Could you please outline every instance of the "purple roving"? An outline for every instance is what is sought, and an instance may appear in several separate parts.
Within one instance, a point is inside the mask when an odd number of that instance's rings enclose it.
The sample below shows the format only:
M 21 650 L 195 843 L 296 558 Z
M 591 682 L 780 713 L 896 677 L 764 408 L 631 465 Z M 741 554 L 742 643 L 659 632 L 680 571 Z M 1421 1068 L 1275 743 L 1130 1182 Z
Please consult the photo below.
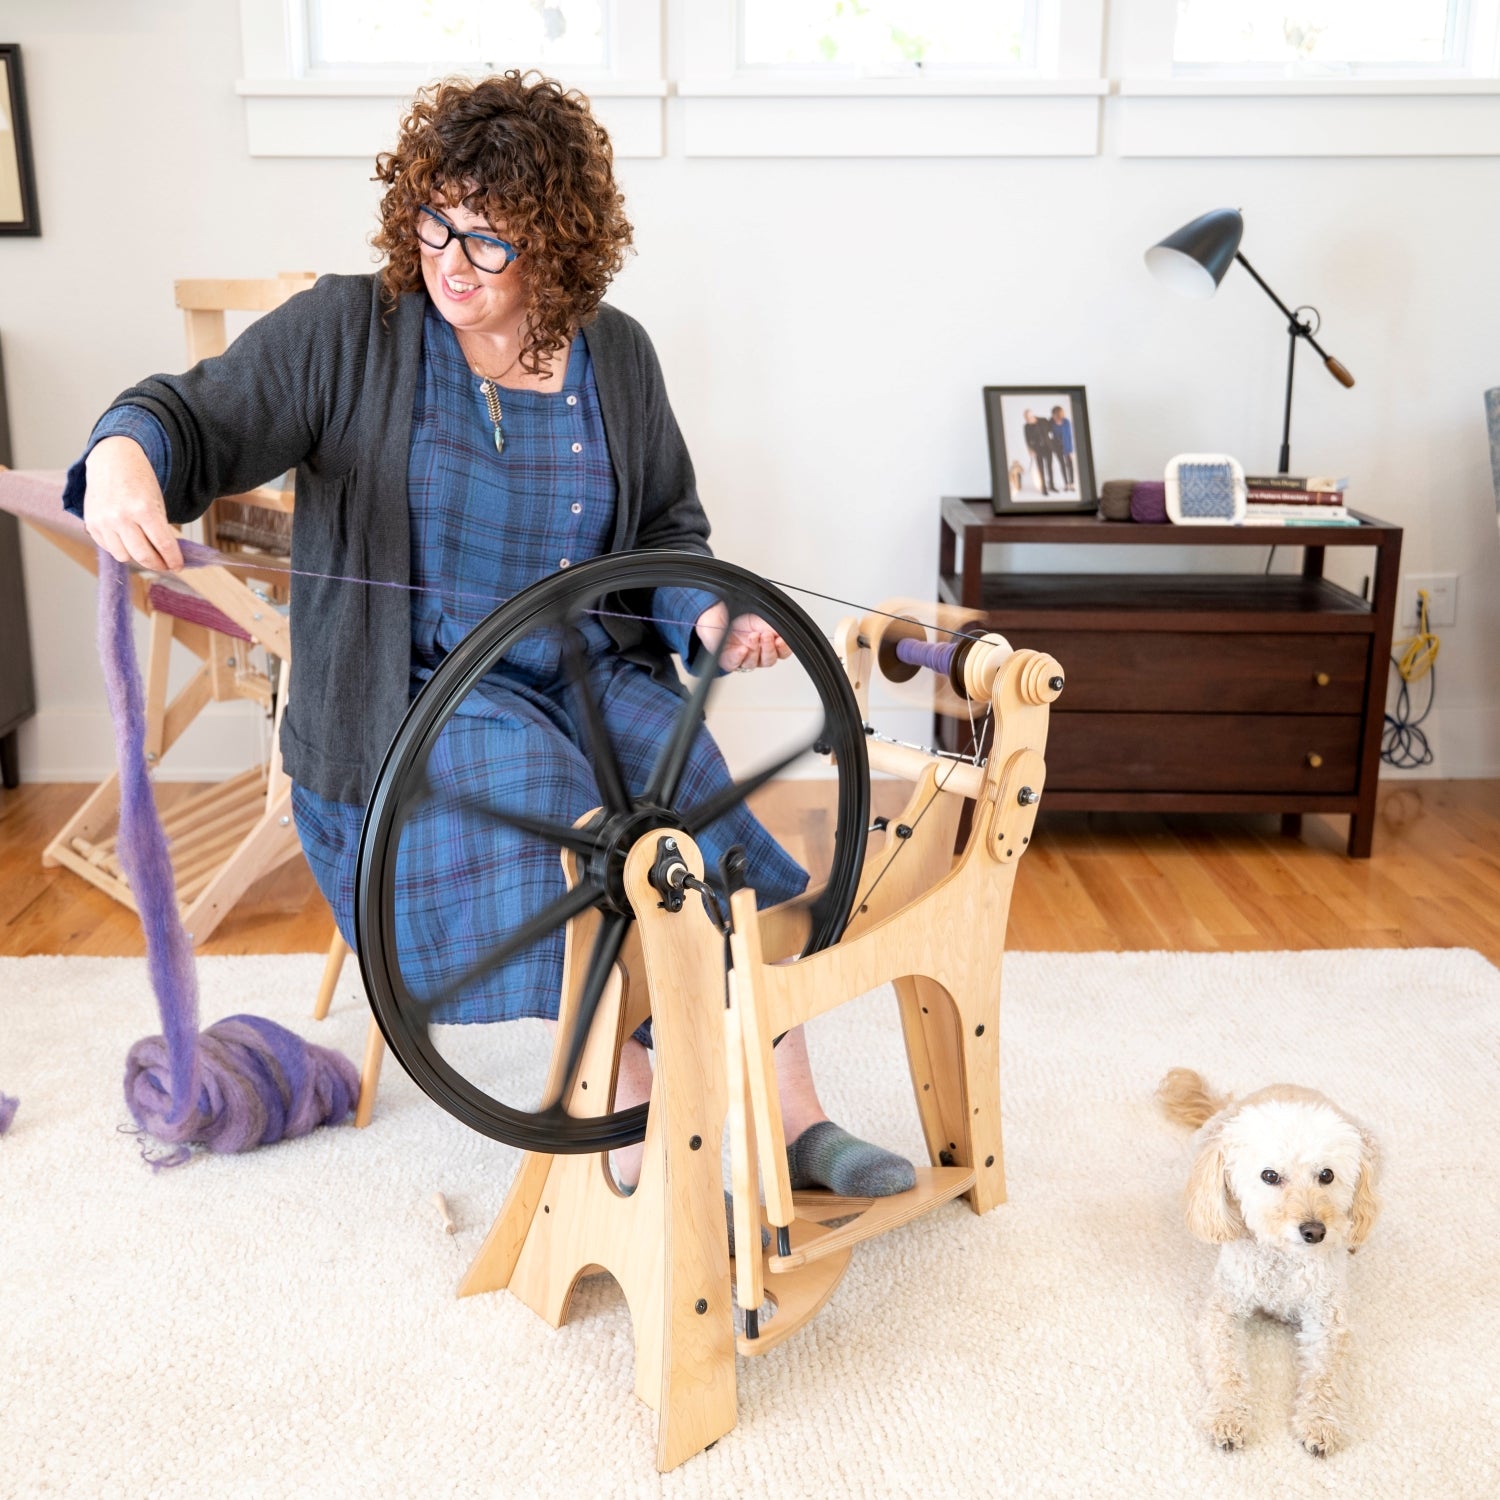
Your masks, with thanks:
M 897 641 L 895 651 L 897 659 L 909 665 L 927 668 L 938 674 L 948 674 L 958 648 L 955 642 L 934 643 L 923 640 L 906 638 Z
M 246 1016 L 230 1017 L 199 1033 L 197 983 L 191 943 L 181 924 L 166 838 L 157 813 L 145 756 L 144 694 L 134 651 L 128 568 L 100 550 L 99 642 L 114 727 L 120 782 L 118 852 L 140 913 L 163 1033 L 136 1043 L 127 1056 L 125 1100 L 138 1126 L 159 1139 L 185 1148 L 156 1164 L 173 1165 L 188 1158 L 187 1144 L 200 1143 L 217 1152 L 239 1152 L 343 1120 L 352 1109 L 360 1087 L 356 1068 L 340 1054 L 308 1043 L 272 1021 Z M 181 548 L 190 567 L 221 561 L 214 550 L 184 540 Z
M 9 1096 L 0 1091 L 0 1135 L 4 1135 L 8 1130 L 14 1118 L 19 1102 L 15 1096 Z

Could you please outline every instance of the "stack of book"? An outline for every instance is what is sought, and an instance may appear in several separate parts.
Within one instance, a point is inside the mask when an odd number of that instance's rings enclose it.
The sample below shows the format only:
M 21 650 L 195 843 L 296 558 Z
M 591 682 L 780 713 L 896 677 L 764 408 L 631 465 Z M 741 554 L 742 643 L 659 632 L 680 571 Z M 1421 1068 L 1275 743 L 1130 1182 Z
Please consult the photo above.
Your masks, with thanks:
M 1274 475 L 1246 478 L 1247 500 L 1245 525 L 1359 525 L 1358 519 L 1345 507 L 1347 479 L 1315 476 Z

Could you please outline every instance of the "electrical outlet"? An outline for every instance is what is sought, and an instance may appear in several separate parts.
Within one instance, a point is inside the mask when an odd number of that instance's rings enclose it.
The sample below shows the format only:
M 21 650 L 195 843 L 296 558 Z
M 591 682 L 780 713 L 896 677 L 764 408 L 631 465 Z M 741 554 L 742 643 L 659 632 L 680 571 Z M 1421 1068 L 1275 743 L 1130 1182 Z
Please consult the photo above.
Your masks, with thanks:
M 1428 596 L 1428 622 L 1433 629 L 1455 625 L 1458 587 L 1458 574 L 1443 574 L 1439 575 L 1411 575 L 1401 580 L 1398 625 L 1415 629 L 1419 623 L 1418 612 L 1418 592 L 1425 591 Z

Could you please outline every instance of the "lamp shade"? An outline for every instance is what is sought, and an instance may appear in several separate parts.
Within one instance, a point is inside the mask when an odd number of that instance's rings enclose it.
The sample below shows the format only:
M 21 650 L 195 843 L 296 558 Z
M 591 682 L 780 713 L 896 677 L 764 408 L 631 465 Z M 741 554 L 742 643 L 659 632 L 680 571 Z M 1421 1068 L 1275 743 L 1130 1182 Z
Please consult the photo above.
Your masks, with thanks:
M 1145 257 L 1147 267 L 1160 282 L 1182 295 L 1203 299 L 1213 295 L 1235 256 L 1243 234 L 1243 218 L 1236 209 L 1220 209 L 1208 212 L 1178 229 L 1147 251 Z

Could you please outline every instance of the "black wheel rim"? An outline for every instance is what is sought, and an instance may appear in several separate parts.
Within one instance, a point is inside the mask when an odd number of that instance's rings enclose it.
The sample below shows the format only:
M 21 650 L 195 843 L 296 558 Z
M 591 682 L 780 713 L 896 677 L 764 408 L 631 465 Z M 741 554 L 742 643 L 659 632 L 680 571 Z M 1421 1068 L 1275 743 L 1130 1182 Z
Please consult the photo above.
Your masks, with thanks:
M 393 1055 L 426 1094 L 470 1128 L 522 1149 L 567 1155 L 616 1149 L 644 1138 L 647 1106 L 583 1117 L 568 1114 L 556 1100 L 529 1111 L 496 1099 L 453 1066 L 434 1044 L 428 1013 L 445 1001 L 415 997 L 403 976 L 396 937 L 396 865 L 402 831 L 425 794 L 428 758 L 442 730 L 477 683 L 520 641 L 537 629 L 569 622 L 602 605 L 604 613 L 634 613 L 619 599 L 636 591 L 675 586 L 716 592 L 734 616 L 750 612 L 764 617 L 785 639 L 817 694 L 823 713 L 817 748 L 832 751 L 838 776 L 833 854 L 822 893 L 808 905 L 810 931 L 803 955 L 833 945 L 844 930 L 858 888 L 869 810 L 869 786 L 863 727 L 852 690 L 833 650 L 815 623 L 788 595 L 748 570 L 715 558 L 685 552 L 645 551 L 606 555 L 542 579 L 495 610 L 458 644 L 414 699 L 386 754 L 364 818 L 356 872 L 355 929 L 362 975 L 378 1025 Z M 584 875 L 568 895 L 505 936 L 482 961 L 516 948 L 527 927 L 549 932 L 592 906 L 604 914 L 586 980 L 581 1030 L 558 1041 L 575 1065 L 610 968 L 632 920 L 614 869 L 634 830 L 661 823 L 692 833 L 722 816 L 790 763 L 785 756 L 698 805 L 681 809 L 674 804 L 682 761 L 713 691 L 713 671 L 694 677 L 673 730 L 642 797 L 633 797 L 617 775 L 603 722 L 584 724 L 605 816 L 580 835 L 553 825 L 529 826 L 510 809 L 496 819 L 575 850 Z M 447 993 L 454 996 L 484 971 L 473 967 Z

